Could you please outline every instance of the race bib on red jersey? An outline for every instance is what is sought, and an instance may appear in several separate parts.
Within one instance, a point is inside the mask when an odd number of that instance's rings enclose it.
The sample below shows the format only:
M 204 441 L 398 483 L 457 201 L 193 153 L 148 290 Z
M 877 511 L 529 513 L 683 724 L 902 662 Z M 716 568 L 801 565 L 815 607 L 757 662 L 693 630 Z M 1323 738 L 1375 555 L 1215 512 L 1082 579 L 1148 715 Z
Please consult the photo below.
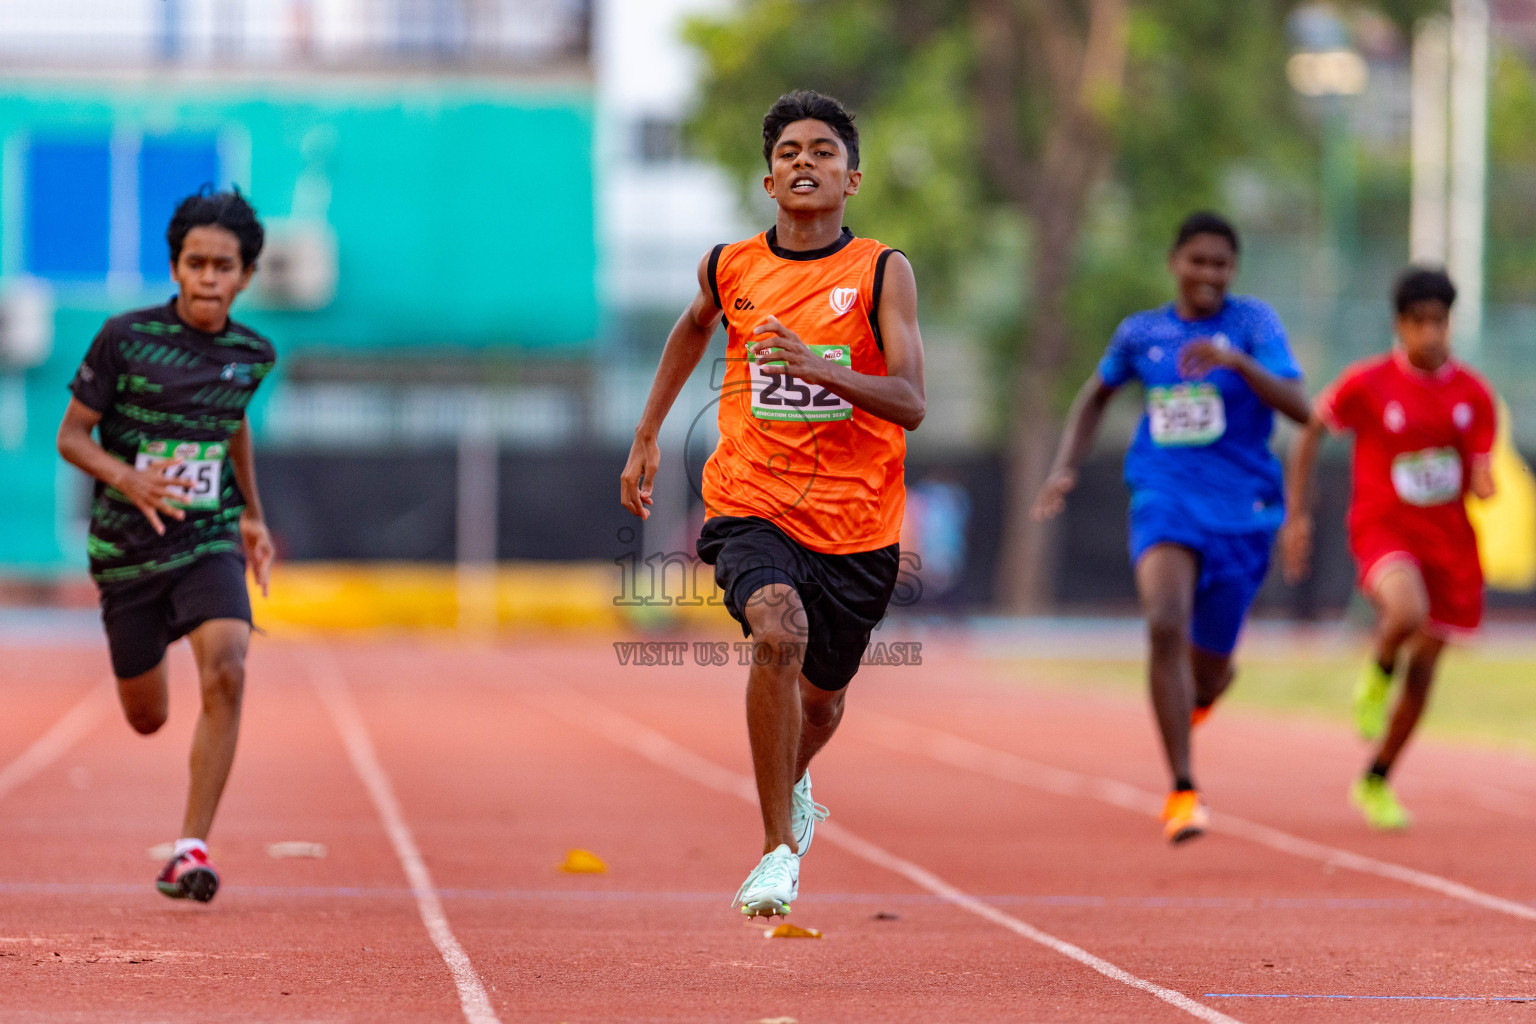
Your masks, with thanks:
M 1408 504 L 1420 507 L 1436 506 L 1458 500 L 1462 493 L 1463 469 L 1459 454 L 1454 448 L 1433 448 L 1398 455 L 1392 460 L 1391 475 L 1393 487 L 1400 499 Z

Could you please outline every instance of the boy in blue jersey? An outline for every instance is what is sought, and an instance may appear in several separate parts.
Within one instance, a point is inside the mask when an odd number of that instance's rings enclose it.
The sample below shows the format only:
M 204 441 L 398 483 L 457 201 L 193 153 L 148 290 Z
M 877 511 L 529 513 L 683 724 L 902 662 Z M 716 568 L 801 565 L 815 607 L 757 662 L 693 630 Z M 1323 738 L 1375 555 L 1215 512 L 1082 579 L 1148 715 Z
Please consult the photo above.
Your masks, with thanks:
M 1149 676 L 1154 708 L 1174 785 L 1162 814 L 1166 837 L 1176 844 L 1202 834 L 1209 818 L 1193 781 L 1189 735 L 1233 680 L 1232 655 L 1243 620 L 1267 572 L 1272 541 L 1284 515 L 1281 466 L 1269 448 L 1274 409 L 1303 424 L 1311 410 L 1281 322 L 1272 308 L 1254 298 L 1226 294 L 1238 263 L 1239 239 L 1231 224 L 1215 213 L 1195 213 L 1182 223 L 1167 261 L 1179 292 L 1174 303 L 1128 316 L 1118 328 L 1100 365 L 1074 399 L 1054 465 L 1033 510 L 1038 520 L 1061 513 L 1111 396 L 1132 379 L 1144 385 L 1146 408 L 1125 460 L 1125 480 L 1131 491 L 1129 548 L 1150 639 Z

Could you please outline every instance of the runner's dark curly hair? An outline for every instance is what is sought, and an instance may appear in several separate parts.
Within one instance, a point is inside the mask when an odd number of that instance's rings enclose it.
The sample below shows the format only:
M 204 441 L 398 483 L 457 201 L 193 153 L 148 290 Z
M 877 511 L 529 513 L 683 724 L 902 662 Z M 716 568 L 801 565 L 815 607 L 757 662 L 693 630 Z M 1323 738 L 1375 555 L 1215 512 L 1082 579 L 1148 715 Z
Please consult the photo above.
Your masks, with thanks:
M 215 225 L 226 229 L 238 237 L 243 267 L 254 267 L 264 245 L 264 231 L 253 208 L 236 186 L 226 192 L 217 192 L 212 184 L 204 184 L 198 192 L 180 201 L 169 223 L 166 233 L 172 265 L 178 262 L 187 234 L 195 227 Z
M 1235 255 L 1240 252 L 1240 245 L 1237 231 L 1228 219 L 1217 213 L 1209 211 L 1200 211 L 1190 214 L 1181 222 L 1170 251 L 1176 251 L 1191 239 L 1201 234 L 1210 234 L 1225 238 L 1230 244 Z
M 1449 310 L 1457 296 L 1457 290 L 1446 271 L 1440 267 L 1411 266 L 1398 277 L 1393 289 L 1393 302 L 1396 313 L 1402 316 L 1413 304 L 1424 301 L 1441 301 Z
M 809 90 L 796 90 L 779 97 L 763 118 L 763 156 L 771 167 L 773 149 L 786 127 L 793 122 L 809 119 L 821 120 L 835 131 L 848 151 L 848 170 L 857 170 L 859 165 L 859 135 L 852 115 L 837 99 Z

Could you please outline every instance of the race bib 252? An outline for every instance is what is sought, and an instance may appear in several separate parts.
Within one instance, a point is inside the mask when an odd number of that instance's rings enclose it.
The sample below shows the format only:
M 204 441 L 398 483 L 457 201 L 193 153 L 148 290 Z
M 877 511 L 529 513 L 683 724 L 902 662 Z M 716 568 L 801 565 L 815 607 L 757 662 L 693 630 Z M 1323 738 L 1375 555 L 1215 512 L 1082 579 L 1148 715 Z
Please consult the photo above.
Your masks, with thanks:
M 851 419 L 852 404 L 821 385 L 805 382 L 788 373 L 786 364 L 773 362 L 760 364 L 750 358 L 753 348 L 749 345 L 748 350 L 751 379 L 751 412 L 754 417 L 765 420 L 819 422 Z M 851 351 L 847 345 L 810 345 L 811 350 L 822 358 L 851 368 Z

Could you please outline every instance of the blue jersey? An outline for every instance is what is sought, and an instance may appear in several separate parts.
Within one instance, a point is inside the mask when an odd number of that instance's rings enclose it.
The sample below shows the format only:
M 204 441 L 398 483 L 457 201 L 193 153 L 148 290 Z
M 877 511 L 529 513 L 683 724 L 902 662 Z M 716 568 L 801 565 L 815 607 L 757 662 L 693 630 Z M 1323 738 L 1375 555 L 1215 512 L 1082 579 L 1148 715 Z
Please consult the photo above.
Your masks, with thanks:
M 1287 378 L 1301 377 L 1277 314 L 1266 304 L 1252 297 L 1230 296 L 1216 315 L 1199 321 L 1181 320 L 1172 304 L 1133 314 L 1120 324 L 1098 368 L 1104 384 L 1117 387 L 1135 379 L 1145 387 L 1146 407 L 1125 460 L 1124 477 L 1132 492 L 1132 508 L 1149 503 L 1167 504 L 1208 530 L 1235 532 L 1276 528 L 1284 517 L 1281 464 L 1269 449 L 1274 415 L 1236 371 L 1220 368 L 1197 380 L 1185 380 L 1178 370 L 1178 355 L 1184 344 L 1205 338 L 1240 349 L 1272 373 Z

